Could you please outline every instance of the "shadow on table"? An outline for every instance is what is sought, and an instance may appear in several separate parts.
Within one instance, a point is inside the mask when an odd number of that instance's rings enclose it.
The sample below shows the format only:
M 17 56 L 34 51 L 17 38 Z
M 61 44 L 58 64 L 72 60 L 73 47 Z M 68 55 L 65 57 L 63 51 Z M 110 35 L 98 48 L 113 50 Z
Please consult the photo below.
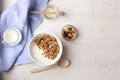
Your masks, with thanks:
M 1 73 L 0 76 L 0 80 L 3 80 L 3 77 Z
M 0 0 L 0 15 L 2 13 L 3 5 L 4 0 Z
M 68 50 L 66 45 L 63 45 L 63 54 L 61 58 L 61 59 L 65 59 L 68 58 L 69 55 Z

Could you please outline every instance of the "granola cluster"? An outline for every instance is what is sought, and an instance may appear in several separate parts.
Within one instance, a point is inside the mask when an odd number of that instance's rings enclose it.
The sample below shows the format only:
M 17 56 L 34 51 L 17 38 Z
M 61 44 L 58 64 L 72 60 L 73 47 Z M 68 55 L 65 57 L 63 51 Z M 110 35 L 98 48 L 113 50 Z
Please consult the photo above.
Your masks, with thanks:
M 44 52 L 45 53 L 41 54 L 49 59 L 53 60 L 54 59 L 55 59 L 59 52 L 59 48 L 60 50 L 59 45 L 55 37 L 53 36 L 51 36 L 47 34 L 42 34 L 44 35 L 41 35 L 37 38 L 36 38 L 34 42 L 39 48 L 40 50 L 41 48 Z

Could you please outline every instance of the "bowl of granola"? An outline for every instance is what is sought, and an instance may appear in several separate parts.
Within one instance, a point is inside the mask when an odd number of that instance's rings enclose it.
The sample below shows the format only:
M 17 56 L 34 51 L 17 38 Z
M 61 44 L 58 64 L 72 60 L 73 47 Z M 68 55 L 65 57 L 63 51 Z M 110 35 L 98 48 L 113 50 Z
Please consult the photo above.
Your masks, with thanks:
M 62 54 L 62 44 L 59 38 L 56 36 L 52 34 L 44 33 L 40 33 L 42 34 L 39 34 L 35 36 L 31 39 L 29 47 L 29 51 L 30 55 L 34 62 L 40 65 L 51 65 L 56 63 L 60 58 Z
M 72 25 L 65 25 L 62 30 L 61 32 L 64 39 L 70 41 L 68 40 L 72 40 L 76 38 L 78 33 L 77 34 L 77 29 Z

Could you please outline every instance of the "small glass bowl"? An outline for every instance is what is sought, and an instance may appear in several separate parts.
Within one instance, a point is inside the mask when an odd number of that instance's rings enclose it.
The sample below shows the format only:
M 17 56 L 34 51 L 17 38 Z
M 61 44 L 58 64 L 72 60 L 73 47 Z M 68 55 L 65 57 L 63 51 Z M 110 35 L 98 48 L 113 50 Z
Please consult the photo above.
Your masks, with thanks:
M 62 36 L 64 39 L 70 41 L 68 40 L 72 40 L 76 38 L 78 34 L 77 29 L 72 25 L 65 25 L 62 30 L 62 32 L 61 30 Z
M 22 35 L 20 31 L 18 29 L 14 28 L 10 28 L 6 29 L 2 35 L 1 39 L 2 37 L 2 43 L 6 45 L 12 46 L 16 45 L 20 43 L 22 39 Z
M 58 17 L 59 13 L 59 10 L 53 5 L 49 4 L 44 8 L 43 13 L 44 11 L 44 17 L 46 17 L 48 19 L 54 19 Z

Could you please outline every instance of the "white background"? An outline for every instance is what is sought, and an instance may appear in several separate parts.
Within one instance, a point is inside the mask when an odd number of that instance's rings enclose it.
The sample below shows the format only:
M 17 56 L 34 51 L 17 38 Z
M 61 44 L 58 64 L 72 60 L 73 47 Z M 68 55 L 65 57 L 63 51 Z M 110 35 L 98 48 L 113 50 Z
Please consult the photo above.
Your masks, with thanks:
M 51 32 L 57 35 L 61 40 L 63 44 L 64 49 L 63 56 L 71 60 L 71 66 L 65 69 L 64 69 L 57 67 L 53 69 L 35 74 L 30 74 L 30 70 L 37 67 L 35 63 L 18 66 L 17 66 L 12 70 L 9 72 L 3 74 L 3 80 L 120 80 L 120 0 L 51 0 L 50 3 L 53 4 L 59 8 L 59 10 L 62 10 L 66 12 L 66 16 L 64 17 L 59 17 L 58 19 L 54 20 L 50 20 L 44 19 L 43 23 L 42 23 L 36 31 L 35 34 L 37 34 L 41 32 Z M 65 24 L 72 24 L 77 27 L 79 34 L 78 38 L 76 40 L 72 41 L 65 41 L 61 36 L 61 30 Z M 8 3 L 15 0 L 4 0 Z M 5 5 L 8 6 L 9 4 Z

